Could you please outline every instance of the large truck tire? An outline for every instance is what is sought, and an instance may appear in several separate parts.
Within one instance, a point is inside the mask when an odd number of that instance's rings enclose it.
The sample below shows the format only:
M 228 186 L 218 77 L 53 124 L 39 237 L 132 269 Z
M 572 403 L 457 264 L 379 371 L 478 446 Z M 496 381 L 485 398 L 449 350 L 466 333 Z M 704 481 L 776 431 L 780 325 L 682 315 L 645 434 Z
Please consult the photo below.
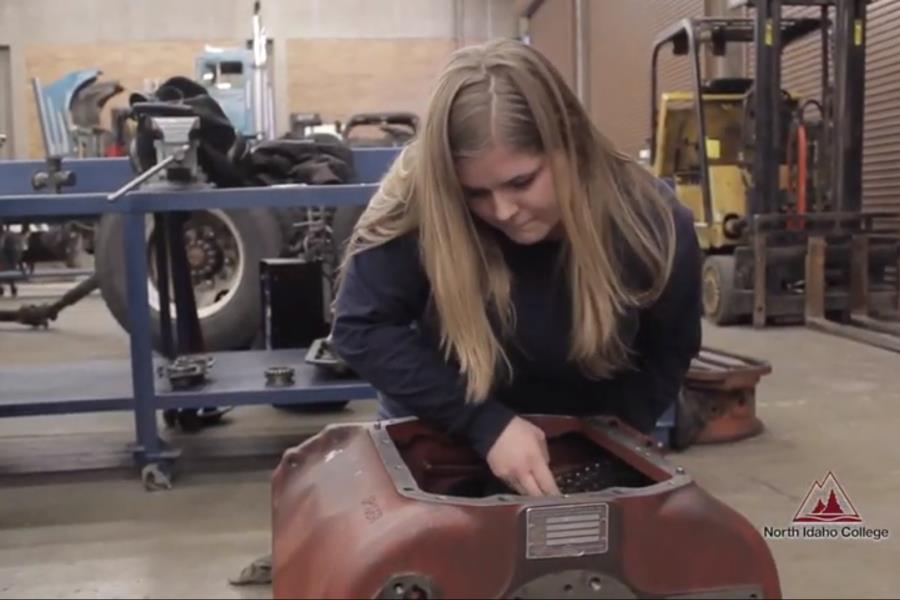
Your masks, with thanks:
M 260 327 L 261 309 L 259 266 L 261 259 L 280 256 L 283 246 L 283 230 L 274 212 L 266 208 L 230 211 L 214 210 L 193 212 L 185 227 L 185 240 L 188 250 L 201 329 L 208 353 L 248 348 Z M 120 215 L 109 214 L 103 216 L 97 228 L 95 247 L 95 259 L 102 297 L 116 320 L 127 332 L 128 320 L 124 242 L 124 218 Z M 158 294 L 156 286 L 154 251 L 148 249 L 148 284 L 154 348 L 161 350 Z M 153 237 L 152 217 L 147 216 L 147 240 Z M 170 311 L 175 315 L 173 304 Z

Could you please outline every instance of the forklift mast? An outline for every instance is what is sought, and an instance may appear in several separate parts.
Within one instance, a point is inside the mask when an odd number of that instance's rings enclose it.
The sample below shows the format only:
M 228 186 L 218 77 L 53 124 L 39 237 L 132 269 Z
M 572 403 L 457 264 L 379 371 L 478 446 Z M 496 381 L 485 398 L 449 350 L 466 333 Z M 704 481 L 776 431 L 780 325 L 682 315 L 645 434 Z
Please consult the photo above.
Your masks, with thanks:
M 704 313 L 717 324 L 729 324 L 751 315 L 754 325 L 763 326 L 769 317 L 804 318 L 807 324 L 822 323 L 828 313 L 846 322 L 870 315 L 900 314 L 900 214 L 863 211 L 862 184 L 867 0 L 746 0 L 730 2 L 730 7 L 748 6 L 754 9 L 750 17 L 683 19 L 657 37 L 651 55 L 651 103 L 650 162 L 657 176 L 673 176 L 677 195 L 694 210 L 697 231 L 707 255 L 704 267 Z M 782 88 L 782 61 L 786 47 L 819 31 L 822 98 L 799 101 Z M 752 78 L 704 81 L 703 53 L 708 48 L 719 57 L 735 43 L 753 44 L 754 70 Z M 660 94 L 658 64 L 662 48 L 671 46 L 674 55 L 690 58 L 693 93 Z M 788 7 L 818 8 L 819 16 L 784 16 Z M 818 104 L 821 122 L 807 121 L 803 109 Z M 807 189 L 815 190 L 815 203 L 806 206 Z M 740 128 L 739 142 L 729 131 Z
M 759 13 L 756 18 L 692 18 L 682 20 L 661 33 L 654 44 L 651 62 L 651 136 L 650 141 L 651 163 L 655 162 L 659 108 L 659 60 L 662 49 L 670 44 L 675 56 L 688 56 L 691 63 L 695 115 L 700 140 L 707 140 L 707 120 L 703 97 L 702 50 L 708 46 L 717 57 L 723 55 L 728 45 L 737 43 L 750 44 L 756 42 L 756 66 L 751 88 L 755 117 L 754 139 L 756 148 L 769 148 L 769 152 L 755 152 L 752 170 L 754 186 L 748 198 L 746 216 L 776 212 L 778 207 L 779 185 L 778 169 L 785 151 L 781 118 L 783 99 L 780 78 L 781 55 L 785 47 L 817 30 L 822 31 L 823 45 L 822 71 L 823 75 L 823 94 L 828 88 L 828 30 L 827 7 L 823 7 L 823 18 L 761 18 Z M 698 148 L 703 206 L 703 219 L 709 227 L 713 225 L 713 209 L 709 178 L 709 155 L 706 143 L 700 143 Z M 795 4 L 788 1 L 769 0 L 768 4 Z
M 753 188 L 748 199 L 747 216 L 777 213 L 779 192 L 779 161 L 785 154 L 781 105 L 783 101 L 781 79 L 783 50 L 791 43 L 817 30 L 821 31 L 821 73 L 823 94 L 829 94 L 829 8 L 834 7 L 833 39 L 835 80 L 830 102 L 831 110 L 828 137 L 832 162 L 828 167 L 831 183 L 827 188 L 834 197 L 832 205 L 837 212 L 859 212 L 862 207 L 862 143 L 865 64 L 865 31 L 866 5 L 872 0 L 752 0 L 731 6 L 748 5 L 756 7 L 754 18 L 702 18 L 686 19 L 665 30 L 657 39 L 652 52 L 651 79 L 651 162 L 655 159 L 658 118 L 659 78 L 658 62 L 661 50 L 671 43 L 674 55 L 689 55 L 695 98 L 701 98 L 703 90 L 702 50 L 705 45 L 710 46 L 714 55 L 723 55 L 727 44 L 754 43 L 755 66 L 752 91 L 755 116 L 755 146 L 770 151 L 754 153 Z M 699 152 L 704 218 L 711 225 L 713 211 L 709 181 L 709 159 L 706 144 L 700 143 Z M 783 18 L 781 9 L 787 6 L 820 6 L 821 18 Z M 701 140 L 706 140 L 706 123 L 704 103 L 697 100 L 695 110 Z
M 756 141 L 759 148 L 772 148 L 772 153 L 755 153 L 754 186 L 750 208 L 751 214 L 771 213 L 778 209 L 773 202 L 778 192 L 777 164 L 770 158 L 783 155 L 779 103 L 780 105 L 783 40 L 782 6 L 820 6 L 822 13 L 822 68 L 823 94 L 828 94 L 828 13 L 831 6 L 835 10 L 833 32 L 835 82 L 832 94 L 831 123 L 828 135 L 831 148 L 830 182 L 828 188 L 833 195 L 831 204 L 836 212 L 856 213 L 862 210 L 862 144 L 865 71 L 865 29 L 867 0 L 756 0 L 748 3 L 756 7 L 755 28 L 759 42 L 755 44 Z

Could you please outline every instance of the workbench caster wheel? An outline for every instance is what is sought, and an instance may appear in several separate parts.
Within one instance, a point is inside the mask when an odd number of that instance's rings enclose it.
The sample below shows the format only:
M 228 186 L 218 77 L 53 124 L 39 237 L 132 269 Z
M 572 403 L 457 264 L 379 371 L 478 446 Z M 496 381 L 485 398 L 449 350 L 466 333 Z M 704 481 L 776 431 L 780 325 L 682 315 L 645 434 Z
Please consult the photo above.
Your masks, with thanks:
M 171 466 L 161 463 L 152 463 L 145 466 L 142 470 L 142 479 L 145 489 L 149 491 L 172 490 L 172 471 Z

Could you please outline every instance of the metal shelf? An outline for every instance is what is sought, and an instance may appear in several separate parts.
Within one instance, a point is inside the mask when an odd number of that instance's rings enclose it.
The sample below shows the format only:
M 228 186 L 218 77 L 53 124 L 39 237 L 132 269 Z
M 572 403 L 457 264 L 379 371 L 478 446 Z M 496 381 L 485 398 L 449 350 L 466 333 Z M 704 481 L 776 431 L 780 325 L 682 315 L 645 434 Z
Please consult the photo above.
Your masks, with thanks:
M 208 382 L 196 390 L 188 391 L 168 391 L 168 381 L 158 379 L 157 408 L 200 408 L 209 405 L 211 400 L 220 405 L 278 404 L 297 404 L 366 399 L 374 399 L 376 395 L 375 389 L 360 379 L 330 377 L 311 365 L 304 363 L 306 350 L 278 350 L 219 353 L 212 354 L 216 361 L 210 372 Z M 287 388 L 275 388 L 265 386 L 264 369 L 274 366 L 287 366 L 295 369 L 295 384 Z
M 166 379 L 155 378 L 156 409 L 179 408 L 200 408 L 211 405 L 299 404 L 375 398 L 376 391 L 360 379 L 331 377 L 303 362 L 306 350 L 291 350 L 214 353 L 215 363 L 206 384 L 191 391 L 170 391 Z M 10 417 L 132 410 L 135 406 L 131 389 L 131 364 L 128 359 L 95 361 L 0 369 L 0 417 Z M 289 366 L 296 369 L 294 386 L 287 388 L 272 388 L 265 385 L 263 372 L 269 366 Z M 165 363 L 158 357 L 154 362 L 156 367 Z

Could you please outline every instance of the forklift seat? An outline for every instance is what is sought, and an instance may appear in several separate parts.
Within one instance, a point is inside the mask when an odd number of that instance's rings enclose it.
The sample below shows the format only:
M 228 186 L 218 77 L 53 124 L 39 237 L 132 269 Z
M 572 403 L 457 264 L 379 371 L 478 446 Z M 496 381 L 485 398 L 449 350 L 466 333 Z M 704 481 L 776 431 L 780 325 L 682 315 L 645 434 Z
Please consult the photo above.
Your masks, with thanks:
M 720 78 L 707 81 L 704 86 L 704 94 L 746 94 L 753 86 L 753 78 Z

